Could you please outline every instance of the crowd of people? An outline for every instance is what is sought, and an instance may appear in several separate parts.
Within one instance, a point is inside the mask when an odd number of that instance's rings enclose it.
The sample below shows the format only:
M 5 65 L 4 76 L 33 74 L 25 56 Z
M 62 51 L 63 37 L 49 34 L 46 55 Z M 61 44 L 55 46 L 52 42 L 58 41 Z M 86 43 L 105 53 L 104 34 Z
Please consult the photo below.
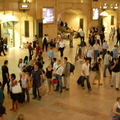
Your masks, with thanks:
M 2 76 L 3 80 L 0 84 L 0 106 L 2 106 L 4 102 L 4 88 L 7 83 L 7 93 L 9 93 L 12 101 L 12 106 L 10 110 L 13 111 L 18 111 L 18 104 L 19 102 L 29 104 L 30 100 L 30 90 L 32 90 L 33 99 L 35 99 L 40 100 L 42 96 L 41 89 L 45 83 L 46 81 L 47 88 L 46 92 L 50 95 L 55 91 L 59 91 L 59 93 L 62 93 L 64 88 L 67 92 L 68 90 L 69 92 L 70 86 L 71 64 L 68 59 L 68 57 L 64 56 L 64 50 L 66 47 L 66 41 L 62 36 L 58 36 L 54 39 L 52 39 L 49 43 L 49 38 L 47 34 L 45 34 L 42 40 L 42 49 L 39 45 L 37 35 L 33 38 L 33 42 L 32 43 L 28 43 L 28 55 L 23 58 L 19 58 L 18 64 L 19 72 L 19 80 L 20 81 L 16 80 L 16 76 L 15 73 L 10 74 L 8 66 L 9 60 L 5 60 L 3 65 L 2 68 Z M 95 71 L 95 76 L 92 82 L 92 86 L 97 84 L 95 81 L 96 79 L 98 82 L 98 85 L 102 85 L 101 80 L 101 76 L 106 77 L 106 69 L 108 69 L 111 76 L 111 87 L 115 86 L 114 85 L 114 80 L 116 83 L 115 87 L 117 92 L 118 90 L 119 92 L 119 81 L 120 63 L 120 59 L 118 50 L 119 46 L 118 45 L 114 45 L 114 49 L 110 51 L 109 50 L 109 46 L 106 40 L 105 41 L 105 36 L 101 41 L 101 38 L 98 32 L 93 31 L 90 33 L 88 45 L 86 45 L 84 37 L 84 33 L 82 29 L 80 29 L 81 34 L 80 35 L 80 44 L 77 45 L 75 59 L 74 57 L 75 64 L 81 60 L 85 62 L 82 62 L 81 73 L 80 77 L 77 82 L 84 90 L 85 86 L 85 82 L 86 80 L 88 91 L 92 91 L 91 80 L 89 80 L 90 73 L 90 69 L 91 70 Z M 64 57 L 63 58 L 64 65 L 61 64 L 61 60 L 57 59 L 54 55 L 54 51 L 55 52 L 53 48 L 56 48 L 58 52 L 59 50 L 60 52 L 60 57 Z M 46 69 L 44 66 L 48 61 L 44 61 L 43 53 L 46 51 L 48 53 L 49 63 L 48 67 Z M 21 86 L 19 87 L 20 89 L 15 90 L 15 86 Z M 72 40 L 74 35 L 73 35 L 71 32 L 70 37 Z M 70 48 L 73 47 L 73 43 L 70 42 Z M 101 69 L 103 64 L 103 75 Z M 115 109 L 112 111 L 116 114 Z M 100 32 L 104 34 L 104 30 Z M 49 51 L 48 51 L 48 47 L 50 48 Z

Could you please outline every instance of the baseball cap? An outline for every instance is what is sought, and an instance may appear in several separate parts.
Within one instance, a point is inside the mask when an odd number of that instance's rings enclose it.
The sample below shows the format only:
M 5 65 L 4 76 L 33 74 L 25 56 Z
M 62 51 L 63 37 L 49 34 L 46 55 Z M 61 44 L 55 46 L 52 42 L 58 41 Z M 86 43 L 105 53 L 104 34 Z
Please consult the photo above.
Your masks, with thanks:
M 0 106 L 0 115 L 6 114 L 6 108 L 4 106 Z

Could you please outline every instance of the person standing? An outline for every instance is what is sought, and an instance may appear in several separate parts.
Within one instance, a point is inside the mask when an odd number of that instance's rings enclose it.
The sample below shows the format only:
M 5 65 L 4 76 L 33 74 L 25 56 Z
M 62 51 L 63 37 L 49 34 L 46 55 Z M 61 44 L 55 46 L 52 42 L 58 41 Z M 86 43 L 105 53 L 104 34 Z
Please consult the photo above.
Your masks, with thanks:
M 82 40 L 80 42 L 84 41 L 84 32 L 81 27 L 78 31 L 80 36 L 80 40 Z
M 96 62 L 96 67 L 95 76 L 92 84 L 95 85 L 96 85 L 95 80 L 98 80 L 98 85 L 103 85 L 100 83 L 101 77 L 101 63 L 102 59 L 100 58 L 99 57 L 97 64 Z
M 8 37 L 5 37 L 3 41 L 4 41 L 4 48 L 7 52 L 7 47 L 8 41 Z
M 110 76 L 112 72 L 110 67 L 111 65 L 110 64 L 111 60 L 110 51 L 107 51 L 106 55 L 105 53 L 104 62 L 104 66 L 103 77 L 107 77 L 106 74 L 106 69 L 108 68 L 110 74 Z
M 47 34 L 44 34 L 44 37 L 42 39 L 42 51 L 44 51 L 44 47 L 46 47 L 46 51 L 47 53 L 48 43 L 48 39 Z
M 109 35 L 109 41 L 112 40 L 113 40 L 113 28 L 111 27 Z
M 38 38 L 36 34 L 33 39 L 33 49 L 37 48 L 36 47 L 36 43 L 38 42 Z
M 111 67 L 112 71 L 111 85 L 112 88 L 113 86 L 114 80 L 116 80 L 116 90 L 119 91 L 119 80 L 120 74 L 119 76 L 120 69 L 120 65 L 118 61 L 118 58 L 116 58 L 115 57 L 114 62 Z
M 18 101 L 19 93 L 13 93 L 12 88 L 18 84 L 17 79 L 16 81 L 16 76 L 13 72 L 13 74 L 11 74 L 10 89 L 10 96 L 12 100 L 12 108 L 9 110 L 12 111 L 16 112 L 18 109 Z
M 62 38 L 59 43 L 59 45 L 60 57 L 63 57 L 63 52 L 65 48 L 65 43 Z
M 0 120 L 3 120 L 4 116 L 6 113 L 6 108 L 4 106 L 0 106 Z
M 37 57 L 39 53 L 41 50 L 41 49 L 38 43 L 36 43 L 36 57 Z
M 91 87 L 89 79 L 89 58 L 88 60 L 86 57 L 85 62 L 82 66 L 82 70 L 81 73 L 82 79 L 85 79 L 83 80 L 82 81 L 86 80 L 88 91 L 91 91 L 92 90 Z M 82 82 L 81 86 L 84 88 L 84 82 Z
M 28 75 L 32 75 L 31 74 L 34 69 L 34 61 L 32 60 L 30 60 L 30 64 L 26 67 L 26 69 L 28 73 Z
M 6 60 L 5 59 L 4 64 L 2 67 L 2 76 L 3 80 L 2 85 L 3 83 L 2 87 L 3 91 L 6 83 L 7 85 L 7 93 L 9 93 L 9 81 L 10 83 L 9 74 L 9 70 L 7 66 L 8 66 L 8 60 Z
M 80 58 L 82 58 L 82 51 L 80 45 L 78 43 L 76 50 L 75 62 Z
M 26 73 L 28 71 L 24 70 L 23 69 L 21 76 L 20 81 L 22 89 L 22 90 L 24 97 L 24 101 L 25 99 L 25 93 L 27 97 L 27 99 L 26 103 L 29 103 L 30 101 L 29 90 L 28 86 L 29 88 L 28 81 L 28 77 Z
M 1 52 L 3 52 L 4 56 L 6 55 L 4 51 L 4 42 L 2 37 L 1 39 L 1 43 L 0 44 L 1 48 Z M 0 55 L 1 57 L 1 53 Z
M 86 58 L 89 59 L 90 67 L 91 69 L 91 62 L 93 58 L 94 53 L 93 50 L 92 46 L 90 45 L 88 49 L 86 51 Z
M 62 88 L 66 88 L 64 89 L 69 90 L 70 84 L 69 86 L 70 82 L 70 63 L 68 62 L 68 58 L 66 57 L 64 57 L 64 69 L 63 67 L 64 71 L 63 69 L 64 81 L 64 87 Z
M 52 46 L 48 54 L 48 56 L 52 63 L 52 59 L 54 58 L 54 52 Z
M 33 52 L 32 43 L 30 42 L 28 46 L 29 56 L 29 60 L 33 59 L 32 58 Z
M 118 57 L 118 45 L 114 45 L 113 54 L 112 58 L 113 56 L 113 60 L 114 59 Z
M 112 111 L 112 114 L 115 114 L 112 116 L 112 120 L 120 120 L 120 97 L 119 95 L 116 99 L 115 105 L 114 103 L 111 113 Z
M 0 106 L 2 106 L 4 101 L 4 95 L 2 87 L 2 83 L 0 81 Z
M 69 47 L 72 48 L 73 48 L 73 33 L 71 32 L 69 36 Z
M 62 40 L 63 39 L 65 38 L 65 33 L 62 31 L 60 35 Z
M 105 55 L 106 54 L 108 49 L 109 49 L 109 47 L 107 43 L 107 42 L 106 40 L 102 46 L 103 56 L 103 60 Z
M 59 89 L 61 94 L 62 92 L 62 77 L 63 69 L 61 65 L 61 61 L 59 60 L 57 60 L 57 64 L 55 69 L 55 73 L 54 74 L 56 78 L 58 81 L 56 88 L 55 92 L 56 91 L 59 91 Z
M 99 45 L 97 41 L 96 41 L 94 45 L 93 44 L 94 56 L 94 61 L 97 61 L 97 59 L 99 55 L 100 46 Z
M 49 91 L 48 94 L 52 94 L 51 87 L 52 84 L 54 90 L 54 84 L 52 80 L 53 76 L 53 71 L 52 64 L 50 64 L 46 69 L 46 73 L 45 74 L 47 78 L 48 87 Z
M 100 34 L 101 43 L 103 46 L 103 42 L 105 38 L 104 32 L 102 30 Z
M 34 69 L 31 74 L 32 75 L 33 83 L 33 95 L 34 95 L 33 99 L 37 99 L 40 100 L 41 98 L 39 90 L 40 85 L 41 87 L 42 79 L 42 70 L 40 69 L 39 68 L 38 64 L 35 64 L 34 67 Z

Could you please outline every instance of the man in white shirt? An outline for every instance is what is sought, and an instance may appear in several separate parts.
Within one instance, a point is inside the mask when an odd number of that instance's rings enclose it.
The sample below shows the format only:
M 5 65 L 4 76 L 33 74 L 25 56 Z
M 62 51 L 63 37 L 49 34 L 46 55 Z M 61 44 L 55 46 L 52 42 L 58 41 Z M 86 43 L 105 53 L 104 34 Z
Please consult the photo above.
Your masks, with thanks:
M 59 43 L 59 46 L 60 56 L 63 57 L 63 52 L 65 47 L 65 43 L 62 38 Z
M 82 79 L 85 79 L 83 80 L 82 81 L 86 80 L 88 91 L 91 91 L 92 90 L 91 87 L 89 79 L 89 58 L 88 60 L 86 57 L 85 62 L 82 66 L 82 70 L 81 73 Z M 82 82 L 81 86 L 84 87 L 84 82 Z
M 93 44 L 94 56 L 94 61 L 98 62 L 97 61 L 97 58 L 99 54 L 100 48 L 100 47 L 97 41 L 96 41 L 94 45 Z
M 106 77 L 106 69 L 108 69 L 111 76 L 111 74 L 112 74 L 110 62 L 111 60 L 110 51 L 107 51 L 107 52 L 104 57 L 104 66 L 103 77 Z
M 81 27 L 78 31 L 80 36 L 81 41 L 84 41 L 84 32 Z
M 86 51 L 86 58 L 89 59 L 89 60 L 90 65 L 93 57 L 93 55 L 94 55 L 92 46 L 90 45 L 88 49 Z
M 55 69 L 55 73 L 54 73 L 57 80 L 58 80 L 58 85 L 57 83 L 56 90 L 54 91 L 59 91 L 59 89 L 61 94 L 62 92 L 62 77 L 63 69 L 61 65 L 60 66 L 61 62 L 60 60 L 57 60 L 57 64 Z

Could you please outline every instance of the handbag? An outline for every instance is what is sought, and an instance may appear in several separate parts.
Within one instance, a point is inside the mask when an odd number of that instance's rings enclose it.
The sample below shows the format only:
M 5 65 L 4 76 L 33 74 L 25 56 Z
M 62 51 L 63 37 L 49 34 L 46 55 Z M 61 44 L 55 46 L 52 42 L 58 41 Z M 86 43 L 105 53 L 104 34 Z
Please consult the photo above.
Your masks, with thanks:
M 22 89 L 20 85 L 20 83 L 17 83 L 16 85 L 12 87 L 12 93 L 17 94 L 18 93 L 22 93 Z
M 58 80 L 57 79 L 53 79 L 52 82 L 54 83 L 58 83 Z

